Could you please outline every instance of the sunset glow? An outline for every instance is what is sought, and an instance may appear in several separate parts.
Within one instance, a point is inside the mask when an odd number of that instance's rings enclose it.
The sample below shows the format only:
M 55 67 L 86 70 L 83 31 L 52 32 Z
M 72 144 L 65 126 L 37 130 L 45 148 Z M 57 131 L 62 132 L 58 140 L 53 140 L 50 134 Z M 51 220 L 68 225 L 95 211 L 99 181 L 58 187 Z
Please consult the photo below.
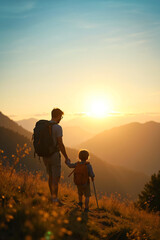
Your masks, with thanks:
M 96 98 L 92 100 L 89 106 L 89 111 L 88 109 L 87 115 L 88 115 L 95 118 L 102 118 L 107 116 L 111 111 L 111 107 L 109 103 L 106 99 L 98 98 Z

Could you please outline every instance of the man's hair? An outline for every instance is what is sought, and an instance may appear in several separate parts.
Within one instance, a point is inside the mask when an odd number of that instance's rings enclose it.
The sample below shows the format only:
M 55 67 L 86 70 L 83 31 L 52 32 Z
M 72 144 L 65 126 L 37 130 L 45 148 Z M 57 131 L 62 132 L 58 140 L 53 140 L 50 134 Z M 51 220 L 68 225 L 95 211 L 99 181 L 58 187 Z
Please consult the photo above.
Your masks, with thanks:
M 65 113 L 63 111 L 58 108 L 54 108 L 51 113 L 51 117 L 54 118 L 59 117 L 57 116 L 61 116 Z
M 80 150 L 79 153 L 79 159 L 83 161 L 86 161 L 89 157 L 89 152 L 86 150 Z

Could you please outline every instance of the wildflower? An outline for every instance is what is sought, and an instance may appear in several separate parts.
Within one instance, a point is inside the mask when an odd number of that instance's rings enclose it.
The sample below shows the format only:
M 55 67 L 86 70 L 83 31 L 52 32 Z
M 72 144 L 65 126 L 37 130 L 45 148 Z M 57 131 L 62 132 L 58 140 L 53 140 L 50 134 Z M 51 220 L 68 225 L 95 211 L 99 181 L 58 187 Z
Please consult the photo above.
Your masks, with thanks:
M 58 215 L 56 211 L 52 211 L 52 216 L 57 217 Z
M 11 215 L 9 214 L 5 214 L 7 215 L 5 216 L 7 221 L 8 222 L 13 219 L 15 218 Z
M 63 233 L 66 233 L 67 231 L 67 229 L 66 228 L 62 228 L 59 230 Z
M 49 216 L 50 215 L 46 212 L 44 212 L 43 216 L 46 220 Z
M 32 240 L 32 236 L 28 235 L 25 237 L 25 240 Z
M 46 197 L 44 196 L 42 196 L 41 199 L 42 201 L 46 201 Z
M 64 219 L 64 223 L 67 224 L 69 223 L 68 219 Z
M 12 204 L 8 204 L 9 209 L 10 208 L 13 208 L 13 205 Z
M 77 217 L 77 221 L 81 222 L 80 221 L 83 219 L 81 217 Z
M 68 230 L 67 231 L 67 235 L 71 236 L 72 235 L 72 231 Z

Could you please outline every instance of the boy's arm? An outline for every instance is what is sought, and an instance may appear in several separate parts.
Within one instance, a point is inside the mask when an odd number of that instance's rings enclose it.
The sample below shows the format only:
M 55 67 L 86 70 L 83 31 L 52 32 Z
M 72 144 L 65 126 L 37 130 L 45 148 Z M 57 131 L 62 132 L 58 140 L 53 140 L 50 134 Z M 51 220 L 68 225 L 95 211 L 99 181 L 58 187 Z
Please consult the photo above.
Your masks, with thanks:
M 86 165 L 88 166 L 89 177 L 90 176 L 92 180 L 93 181 L 94 181 L 95 173 L 94 175 L 93 169 L 91 165 L 91 164 Z
M 66 160 L 65 163 L 69 168 L 75 168 L 77 164 L 78 163 L 71 163 L 70 160 Z

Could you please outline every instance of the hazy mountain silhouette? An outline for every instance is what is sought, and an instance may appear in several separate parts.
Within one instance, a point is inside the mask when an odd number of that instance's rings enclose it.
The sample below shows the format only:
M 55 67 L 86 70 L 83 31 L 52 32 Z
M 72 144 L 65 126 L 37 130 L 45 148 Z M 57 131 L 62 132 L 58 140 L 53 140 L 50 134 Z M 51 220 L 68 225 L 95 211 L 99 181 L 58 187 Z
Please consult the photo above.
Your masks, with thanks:
M 83 128 L 78 127 L 74 126 L 76 127 L 64 127 L 63 129 L 64 137 L 63 137 L 65 145 L 69 147 L 74 147 L 79 144 L 80 144 L 85 141 L 89 139 L 94 136 L 93 134 L 89 133 L 89 132 L 82 129 Z
M 22 127 L 20 126 L 15 122 L 6 116 L 1 112 L 0 113 L 0 127 L 2 127 L 13 130 L 14 132 L 18 132 L 20 134 L 25 136 L 30 139 L 31 139 L 32 135 L 33 134 Z
M 88 149 L 95 154 L 109 163 L 124 166 L 128 168 L 144 172 L 148 174 L 152 174 L 156 172 L 160 169 L 160 123 L 152 122 L 148 122 L 143 124 L 137 123 L 133 123 L 114 128 L 103 132 L 97 135 L 96 136 L 80 145 L 80 147 L 84 147 Z
M 63 120 L 63 126 L 66 127 L 71 127 L 76 126 L 80 127 L 84 130 L 94 134 L 98 134 L 106 130 L 108 130 L 115 127 L 119 127 L 119 126 L 128 124 L 133 122 L 137 122 L 144 123 L 150 121 L 160 122 L 160 117 L 156 115 L 150 114 L 152 115 L 146 114 L 126 114 L 122 115 L 118 114 L 115 113 L 104 118 L 94 118 L 90 116 L 86 116 L 86 115 L 73 118 L 73 119 L 67 121 Z
M 63 131 L 64 141 L 65 145 L 69 147 L 76 147 L 74 146 L 78 145 L 94 136 L 95 135 L 77 126 L 73 126 L 67 127 L 68 126 L 64 127 L 63 127 Z M 20 125 L 27 130 L 31 132 L 33 132 L 33 130 L 35 126 L 35 124 L 38 120 L 39 119 L 32 118 L 28 119 L 24 119 L 16 122 Z M 62 126 L 63 126 L 63 122 L 62 121 Z
M 35 118 L 28 118 L 30 119 L 25 119 L 17 121 L 16 122 L 21 126 L 27 130 L 31 132 L 33 132 L 33 128 L 35 127 L 35 123 L 39 120 Z
M 144 185 L 149 179 L 145 174 L 129 170 L 122 167 L 115 166 L 106 163 L 99 158 L 92 154 L 91 155 L 90 160 L 93 166 L 96 176 L 96 185 L 99 192 L 102 191 L 108 194 L 112 193 L 117 192 L 123 195 L 127 194 L 131 194 L 134 199 L 139 192 L 143 189 Z M 41 170 L 45 175 L 46 173 L 43 162 L 38 159 L 33 157 L 34 153 L 32 143 L 28 138 L 23 136 L 18 133 L 14 132 L 11 130 L 1 127 L 0 128 L 0 149 L 3 149 L 9 158 L 11 163 L 11 155 L 15 153 L 17 143 L 22 146 L 25 142 L 30 146 L 32 150 L 29 156 L 25 159 L 21 161 L 22 167 L 26 166 L 27 169 L 31 171 Z M 64 159 L 62 157 L 62 170 L 64 173 L 64 181 L 66 181 L 73 184 L 73 180 L 72 177 L 68 178 L 68 174 L 73 170 L 67 167 L 64 163 Z M 67 147 L 67 152 L 70 158 L 73 162 L 77 160 L 78 151 Z M 17 170 L 20 167 L 18 166 Z

